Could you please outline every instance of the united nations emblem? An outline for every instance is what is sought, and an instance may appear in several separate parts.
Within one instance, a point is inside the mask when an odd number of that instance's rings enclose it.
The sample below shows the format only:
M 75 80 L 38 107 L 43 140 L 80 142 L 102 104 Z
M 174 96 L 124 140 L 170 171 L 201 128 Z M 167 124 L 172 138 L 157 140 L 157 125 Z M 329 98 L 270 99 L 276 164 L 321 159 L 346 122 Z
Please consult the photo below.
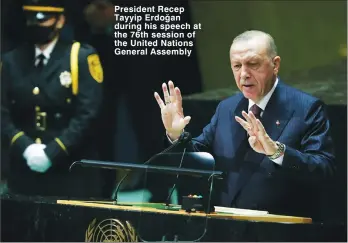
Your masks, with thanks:
M 67 88 L 69 88 L 72 82 L 71 73 L 67 71 L 65 71 L 61 73 L 60 76 L 60 81 L 61 85 Z
M 134 227 L 127 221 L 124 223 L 117 219 L 105 219 L 98 223 L 96 219 L 93 219 L 89 225 L 86 231 L 85 238 L 85 242 L 137 242 L 138 240 Z

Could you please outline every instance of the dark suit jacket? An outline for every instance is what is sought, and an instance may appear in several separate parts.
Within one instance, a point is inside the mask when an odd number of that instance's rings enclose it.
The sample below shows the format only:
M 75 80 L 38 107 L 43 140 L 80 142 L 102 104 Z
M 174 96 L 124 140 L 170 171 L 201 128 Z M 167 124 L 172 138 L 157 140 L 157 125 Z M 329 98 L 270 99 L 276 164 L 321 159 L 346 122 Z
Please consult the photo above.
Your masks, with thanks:
M 206 146 L 216 159 L 216 169 L 221 170 L 226 173 L 223 183 L 219 188 L 219 205 L 262 210 L 267 210 L 271 213 L 305 216 L 313 216 L 317 202 L 318 190 L 327 177 L 333 174 L 334 168 L 334 160 L 332 140 L 330 134 L 330 125 L 325 110 L 324 103 L 310 95 L 289 86 L 279 81 L 277 86 L 265 109 L 261 119 L 266 131 L 274 141 L 278 141 L 287 145 L 282 165 L 280 166 L 272 161 L 266 156 L 258 153 L 247 147 L 247 134 L 240 124 L 235 121 L 235 116 L 242 117 L 241 112 L 248 110 L 248 100 L 241 93 L 220 102 L 210 123 L 203 129 L 203 133 L 193 141 L 195 149 L 202 150 Z

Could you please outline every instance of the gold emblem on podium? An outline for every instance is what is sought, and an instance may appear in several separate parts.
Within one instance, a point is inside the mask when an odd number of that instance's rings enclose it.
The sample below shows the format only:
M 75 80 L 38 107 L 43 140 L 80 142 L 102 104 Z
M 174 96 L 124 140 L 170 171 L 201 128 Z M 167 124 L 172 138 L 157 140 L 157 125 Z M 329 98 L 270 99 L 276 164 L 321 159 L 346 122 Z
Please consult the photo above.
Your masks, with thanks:
M 134 227 L 126 220 L 124 223 L 117 219 L 110 218 L 103 220 L 98 223 L 96 219 L 93 219 L 89 225 L 86 231 L 85 238 L 85 242 L 137 242 L 138 240 Z

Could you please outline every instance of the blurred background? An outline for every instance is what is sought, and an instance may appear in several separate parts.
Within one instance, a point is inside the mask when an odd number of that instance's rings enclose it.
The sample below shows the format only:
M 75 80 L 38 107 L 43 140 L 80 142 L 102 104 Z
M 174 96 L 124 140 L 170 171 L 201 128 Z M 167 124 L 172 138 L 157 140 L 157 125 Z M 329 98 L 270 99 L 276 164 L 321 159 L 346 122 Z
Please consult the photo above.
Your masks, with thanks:
M 70 0 L 66 2 L 67 22 L 62 33 L 62 38 L 88 43 L 98 51 L 105 72 L 104 89 L 105 102 L 100 120 L 99 133 L 99 148 L 103 160 L 142 163 L 163 149 L 164 130 L 162 125 L 159 108 L 153 96 L 154 91 L 161 91 L 161 84 L 171 79 L 183 92 L 185 113 L 193 118 L 187 129 L 196 136 L 209 121 L 219 101 L 237 92 L 229 61 L 229 49 L 233 38 L 238 34 L 249 29 L 258 29 L 269 33 L 274 37 L 279 54 L 282 58 L 280 76 L 283 81 L 324 100 L 328 105 L 328 111 L 332 124 L 334 141 L 336 146 L 338 173 L 323 195 L 323 214 L 326 220 L 345 222 L 347 201 L 347 140 L 347 1 L 341 1 L 212 1 L 145 1 L 150 5 L 184 6 L 186 10 L 181 22 L 202 23 L 202 30 L 198 31 L 193 52 L 190 57 L 168 56 L 115 56 L 113 43 L 114 5 L 120 4 L 133 6 L 136 2 L 128 1 L 96 0 Z M 24 18 L 20 0 L 1 0 L 1 55 L 23 43 Z M 120 199 L 127 201 L 141 200 L 156 201 L 165 199 L 168 191 L 158 189 L 158 179 L 149 183 L 148 190 L 143 190 L 141 181 L 137 175 L 131 175 L 121 189 Z M 109 191 L 111 196 L 119 175 L 112 171 L 108 171 L 105 177 L 107 187 L 103 189 Z M 172 186 L 165 183 L 165 178 L 160 178 L 165 189 Z

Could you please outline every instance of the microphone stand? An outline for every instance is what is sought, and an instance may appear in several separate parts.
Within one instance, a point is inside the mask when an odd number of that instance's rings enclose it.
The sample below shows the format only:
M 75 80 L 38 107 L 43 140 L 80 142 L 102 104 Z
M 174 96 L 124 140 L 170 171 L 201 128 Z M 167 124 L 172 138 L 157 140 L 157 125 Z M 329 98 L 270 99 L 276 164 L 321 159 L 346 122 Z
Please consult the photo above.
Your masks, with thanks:
M 157 154 L 156 154 L 149 159 L 143 163 L 144 165 L 148 164 L 153 161 L 153 160 L 157 155 L 165 153 L 179 145 L 192 139 L 190 133 L 186 132 L 183 132 L 180 136 L 177 142 L 174 143 L 164 150 Z M 128 171 L 121 179 L 118 183 L 114 191 L 112 197 L 114 206 L 115 205 L 117 205 L 118 201 L 118 193 L 120 189 L 120 187 L 126 178 L 127 178 L 131 171 Z
M 176 180 L 166 200 L 166 206 L 169 207 L 170 201 L 170 199 L 173 193 L 177 183 L 178 183 L 179 174 L 177 174 Z M 183 160 L 186 150 L 186 148 L 184 148 L 183 154 L 181 158 L 180 164 L 178 168 L 181 168 L 182 166 Z

